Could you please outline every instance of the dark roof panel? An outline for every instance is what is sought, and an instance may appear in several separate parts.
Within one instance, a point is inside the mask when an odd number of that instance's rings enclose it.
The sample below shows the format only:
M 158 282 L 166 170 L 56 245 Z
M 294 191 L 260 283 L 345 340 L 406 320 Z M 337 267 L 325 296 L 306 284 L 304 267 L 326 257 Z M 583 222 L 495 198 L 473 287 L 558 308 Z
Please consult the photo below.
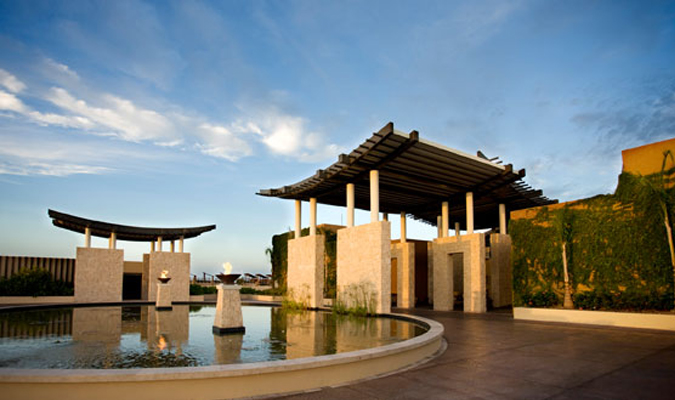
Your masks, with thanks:
M 274 189 L 259 190 L 259 195 L 307 201 L 314 196 L 319 203 L 340 206 L 346 206 L 345 184 L 352 182 L 355 186 L 355 206 L 360 209 L 369 210 L 369 170 L 379 169 L 380 197 L 380 211 L 390 213 L 404 212 L 416 219 L 435 225 L 443 201 L 450 201 L 450 217 L 452 222 L 459 222 L 464 228 L 465 220 L 465 192 L 474 192 L 475 225 L 477 229 L 494 227 L 498 218 L 498 204 L 505 203 L 509 210 L 514 210 L 549 204 L 558 202 L 542 195 L 541 191 L 531 188 L 521 180 L 525 175 L 525 170 L 514 170 L 510 164 L 502 165 L 478 156 L 471 155 L 420 139 L 417 130 L 407 134 L 394 130 L 393 123 L 389 123 L 348 155 L 340 155 L 337 162 L 298 183 Z
M 114 231 L 118 240 L 145 242 L 155 241 L 160 237 L 165 241 L 177 240 L 182 237 L 185 239 L 196 237 L 204 233 L 215 229 L 217 225 L 212 225 L 199 227 L 179 228 L 161 228 L 139 227 L 122 225 L 99 221 L 91 220 L 55 211 L 50 209 L 48 213 L 54 225 L 61 228 L 84 234 L 86 228 L 90 228 L 91 235 L 104 238 L 109 238 Z

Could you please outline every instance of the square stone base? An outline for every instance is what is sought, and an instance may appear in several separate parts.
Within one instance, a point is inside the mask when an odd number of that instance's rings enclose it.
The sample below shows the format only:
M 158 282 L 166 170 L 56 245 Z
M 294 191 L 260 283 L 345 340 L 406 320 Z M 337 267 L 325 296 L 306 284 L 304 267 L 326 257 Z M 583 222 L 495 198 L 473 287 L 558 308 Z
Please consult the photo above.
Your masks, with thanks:
M 389 313 L 391 309 L 391 248 L 390 221 L 379 221 L 363 225 L 338 230 L 337 255 L 337 301 L 349 308 L 364 306 L 377 313 Z
M 317 308 L 323 306 L 324 273 L 325 265 L 324 254 L 325 238 L 322 234 L 297 238 L 288 241 L 288 261 L 287 280 L 288 296 L 297 302 L 305 304 L 310 308 Z
M 451 311 L 454 306 L 454 291 L 457 286 L 455 280 L 459 279 L 462 283 L 462 293 L 464 301 L 464 312 L 483 313 L 487 311 L 486 298 L 485 236 L 481 233 L 434 239 L 432 246 L 433 256 L 433 309 L 441 311 Z M 459 259 L 460 254 L 463 261 L 461 266 L 455 265 L 454 261 Z M 461 267 L 461 275 L 458 272 Z
M 123 250 L 98 248 L 88 248 L 78 247 L 77 250 L 74 285 L 74 292 L 75 302 L 120 302 L 122 299 L 122 289 L 124 262 L 123 260 L 124 254 Z

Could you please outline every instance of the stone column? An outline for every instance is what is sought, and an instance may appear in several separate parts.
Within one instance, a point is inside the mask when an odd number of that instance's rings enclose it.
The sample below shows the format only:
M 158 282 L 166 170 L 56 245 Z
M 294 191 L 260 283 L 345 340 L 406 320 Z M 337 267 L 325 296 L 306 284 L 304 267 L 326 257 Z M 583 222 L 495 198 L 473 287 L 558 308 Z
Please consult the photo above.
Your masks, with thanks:
M 182 253 L 184 252 L 184 236 L 181 236 L 179 240 L 179 252 Z
M 442 232 L 441 237 L 446 237 L 448 236 L 449 226 L 449 202 L 445 201 L 446 202 L 442 202 Z
M 388 213 L 382 213 L 382 220 L 384 221 L 388 221 Z
M 154 240 L 150 242 L 150 253 L 154 253 L 155 251 L 155 242 Z
M 466 226 L 467 224 L 466 230 L 468 235 L 473 234 L 474 230 L 474 217 L 473 196 L 473 192 L 466 192 Z
M 162 238 L 161 236 L 157 238 L 157 249 L 158 247 L 157 251 L 159 252 L 162 252 Z
M 172 239 L 170 245 L 171 253 L 174 253 L 175 251 L 175 241 L 173 240 Z
M 405 212 L 401 212 L 400 217 L 400 223 L 401 235 L 400 233 L 401 239 L 401 243 L 406 243 L 407 241 L 407 233 L 406 216 Z
M 371 218 L 371 222 L 379 222 L 379 170 L 370 170 L 370 204 Z
M 88 227 L 86 227 L 85 230 L 85 248 L 90 248 L 91 246 L 91 229 Z
M 302 228 L 301 225 L 301 219 L 302 207 L 301 200 L 295 200 L 295 234 L 294 238 L 296 239 L 300 237 L 301 237 L 301 232 Z
M 347 214 L 347 227 L 354 227 L 355 199 L 354 184 L 349 182 L 346 186 L 346 192 Z
M 437 234 L 438 238 L 441 238 L 442 236 L 442 218 L 439 214 L 439 216 L 437 216 Z
M 315 198 L 310 198 L 310 236 L 315 236 L 316 234 L 317 222 L 317 199 Z
M 111 232 L 109 239 L 109 249 L 113 249 L 112 250 L 116 249 L 116 234 L 115 232 Z
M 499 204 L 499 233 L 502 234 L 507 234 L 506 213 L 506 208 L 505 204 Z
M 460 236 L 460 224 L 459 222 L 455 222 L 455 236 L 458 237 Z

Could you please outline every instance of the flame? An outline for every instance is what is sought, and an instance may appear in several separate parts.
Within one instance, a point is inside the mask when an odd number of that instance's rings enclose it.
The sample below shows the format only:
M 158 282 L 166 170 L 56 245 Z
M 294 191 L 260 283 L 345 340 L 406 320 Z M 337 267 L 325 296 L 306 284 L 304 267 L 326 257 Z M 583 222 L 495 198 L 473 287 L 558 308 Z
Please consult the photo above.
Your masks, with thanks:
M 167 278 L 169 273 L 168 272 L 167 270 L 163 270 L 160 275 L 160 278 Z
M 230 262 L 226 262 L 222 264 L 223 269 L 225 274 L 229 274 L 231 273 L 233 268 Z
M 167 348 L 167 342 L 163 335 L 160 335 L 159 337 L 158 346 L 159 350 L 163 350 Z

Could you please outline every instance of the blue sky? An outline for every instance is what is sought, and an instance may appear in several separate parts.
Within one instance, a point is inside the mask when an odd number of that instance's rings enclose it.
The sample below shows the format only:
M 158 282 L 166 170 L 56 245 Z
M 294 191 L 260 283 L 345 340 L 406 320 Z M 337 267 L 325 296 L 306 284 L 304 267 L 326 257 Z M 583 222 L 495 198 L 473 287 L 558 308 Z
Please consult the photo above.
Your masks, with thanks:
M 53 227 L 46 213 L 49 208 L 94 219 L 141 226 L 194 226 L 217 223 L 217 230 L 185 243 L 192 254 L 192 272 L 215 272 L 228 260 L 238 271 L 267 272 L 269 268 L 264 252 L 273 235 L 293 226 L 293 202 L 255 196 L 257 190 L 293 183 L 334 162 L 339 153 L 348 152 L 391 120 L 401 131 L 419 130 L 421 137 L 473 154 L 477 149 L 527 170 L 526 181 L 550 197 L 565 201 L 613 191 L 621 168 L 620 150 L 675 136 L 675 3 L 652 1 L 213 1 L 0 1 L 0 254 L 72 257 L 83 236 Z M 319 206 L 319 223 L 340 223 L 345 218 L 343 209 Z M 139 259 L 149 246 L 120 242 L 127 260 Z M 411 223 L 410 236 L 428 240 L 436 232 L 433 228 Z M 392 237 L 398 237 L 398 222 L 393 218 Z M 357 213 L 357 223 L 369 221 L 365 213 Z M 94 245 L 107 245 L 101 238 Z

